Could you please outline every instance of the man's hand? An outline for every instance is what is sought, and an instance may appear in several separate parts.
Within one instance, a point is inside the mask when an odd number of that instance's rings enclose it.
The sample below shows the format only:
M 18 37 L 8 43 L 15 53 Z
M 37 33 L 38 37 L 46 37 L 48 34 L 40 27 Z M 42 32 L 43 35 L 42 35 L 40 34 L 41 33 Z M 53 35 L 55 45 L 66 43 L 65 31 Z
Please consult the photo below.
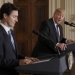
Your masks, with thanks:
M 38 62 L 39 60 L 39 59 L 31 57 L 26 57 L 25 59 L 21 59 L 19 62 L 19 65 L 31 64 L 35 62 Z
M 69 39 L 67 41 L 68 44 L 72 44 L 75 43 L 75 40 Z
M 25 58 L 30 60 L 34 62 L 38 62 L 39 60 L 39 59 L 31 57 L 25 57 Z
M 66 47 L 67 49 L 67 47 L 65 43 L 59 43 L 55 46 L 59 47 L 63 52 L 65 49 Z

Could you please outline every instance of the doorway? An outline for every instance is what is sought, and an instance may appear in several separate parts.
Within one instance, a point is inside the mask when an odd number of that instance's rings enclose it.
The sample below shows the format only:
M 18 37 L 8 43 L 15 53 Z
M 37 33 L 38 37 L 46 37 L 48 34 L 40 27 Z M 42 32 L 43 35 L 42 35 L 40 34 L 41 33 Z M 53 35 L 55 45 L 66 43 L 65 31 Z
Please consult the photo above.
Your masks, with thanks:
M 32 33 L 32 31 L 33 29 L 38 30 L 39 30 L 40 25 L 42 21 L 48 19 L 49 13 L 49 0 L 14 0 L 14 2 L 13 3 L 20 8 L 18 20 L 18 24 L 17 22 L 14 28 L 15 34 L 17 40 L 18 48 L 19 53 L 20 53 L 27 56 L 31 56 L 32 51 L 37 41 L 38 36 Z

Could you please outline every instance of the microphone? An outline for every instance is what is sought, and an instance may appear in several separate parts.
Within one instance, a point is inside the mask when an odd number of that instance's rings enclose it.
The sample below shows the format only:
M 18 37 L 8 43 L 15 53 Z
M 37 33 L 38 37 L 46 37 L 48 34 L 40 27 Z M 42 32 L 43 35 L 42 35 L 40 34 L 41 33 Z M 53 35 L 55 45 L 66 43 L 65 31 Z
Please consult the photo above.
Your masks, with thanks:
M 31 31 L 35 34 L 40 36 L 48 40 L 50 40 L 50 37 L 46 34 L 44 32 L 40 33 L 39 31 L 35 30 Z M 53 40 L 53 42 L 54 42 L 54 41 Z
M 68 21 L 64 21 L 64 24 L 75 27 L 75 25 L 72 21 L 72 23 L 66 22 Z
M 41 33 L 38 32 L 40 31 L 34 30 L 32 32 L 37 35 L 43 36 L 42 35 Z
M 39 31 L 35 30 L 32 31 L 32 32 L 37 35 L 41 36 L 43 39 L 42 39 L 45 44 L 56 51 L 57 51 L 58 55 L 60 55 L 60 52 L 54 41 L 46 34 L 44 32 L 40 33 Z
M 46 39 L 49 40 L 51 39 L 47 37 L 47 35 L 46 37 L 44 33 L 40 33 L 39 31 L 35 30 L 32 31 L 32 32 L 37 35 L 41 36 L 41 37 Z
M 64 21 L 64 24 L 72 26 L 72 24 L 66 21 Z

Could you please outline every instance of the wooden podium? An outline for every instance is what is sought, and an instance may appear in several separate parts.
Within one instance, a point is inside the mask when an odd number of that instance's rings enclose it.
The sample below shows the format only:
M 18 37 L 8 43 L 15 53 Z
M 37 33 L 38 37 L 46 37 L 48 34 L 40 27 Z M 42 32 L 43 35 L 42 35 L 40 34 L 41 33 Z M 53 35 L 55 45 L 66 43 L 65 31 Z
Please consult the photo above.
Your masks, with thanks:
M 44 74 L 57 75 L 62 75 L 65 71 L 66 70 L 68 69 L 68 64 L 67 66 L 68 62 L 67 57 L 68 53 L 69 52 L 65 53 L 61 53 L 60 56 L 56 55 L 52 56 L 48 56 L 44 58 L 40 59 L 40 61 L 39 62 L 35 62 L 35 63 L 22 66 L 18 66 L 15 68 L 17 72 L 25 74 L 25 73 L 30 74 Z

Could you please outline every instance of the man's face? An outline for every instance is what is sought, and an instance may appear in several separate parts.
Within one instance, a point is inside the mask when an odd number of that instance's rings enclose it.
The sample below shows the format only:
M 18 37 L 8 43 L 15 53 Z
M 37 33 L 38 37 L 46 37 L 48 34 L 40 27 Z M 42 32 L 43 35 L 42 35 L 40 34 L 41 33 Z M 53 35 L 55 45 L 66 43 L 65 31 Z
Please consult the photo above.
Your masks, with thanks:
M 65 16 L 65 14 L 63 13 L 56 12 L 53 17 L 54 17 L 54 21 L 58 24 L 60 24 L 63 20 Z
M 14 26 L 17 21 L 18 23 L 18 12 L 19 11 L 15 10 L 14 11 L 13 10 L 9 16 L 7 15 L 5 15 L 5 21 L 6 21 L 5 25 L 9 27 L 13 27 Z

